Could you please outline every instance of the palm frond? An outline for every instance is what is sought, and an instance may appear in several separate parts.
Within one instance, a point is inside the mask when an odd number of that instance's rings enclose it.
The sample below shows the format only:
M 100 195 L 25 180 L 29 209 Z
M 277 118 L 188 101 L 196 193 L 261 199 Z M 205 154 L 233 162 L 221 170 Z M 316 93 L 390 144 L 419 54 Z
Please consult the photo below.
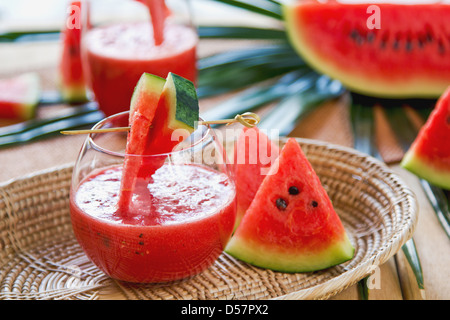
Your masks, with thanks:
M 305 64 L 291 49 L 284 46 L 270 48 L 260 48 L 234 51 L 216 55 L 200 60 L 199 65 L 198 96 L 202 98 L 225 93 L 254 85 L 266 80 L 272 79 L 295 70 L 304 69 L 310 69 Z
M 351 107 L 351 120 L 354 138 L 354 145 L 355 149 L 368 154 L 381 160 L 382 158 L 378 151 L 374 137 L 375 123 L 373 105 L 369 104 L 363 105 L 352 102 Z M 401 247 L 414 273 L 418 287 L 422 290 L 424 289 L 423 273 L 419 257 L 415 245 L 414 240 L 410 239 Z M 393 117 L 389 119 L 398 126 L 402 132 L 401 135 L 403 138 L 407 138 L 405 132 L 411 132 L 412 128 L 410 124 L 403 121 L 404 116 L 394 107 L 390 106 L 384 109 L 388 111 Z M 361 299 L 368 299 L 369 290 L 367 286 L 367 277 L 358 282 L 358 289 L 360 293 Z M 404 147 L 409 142 L 403 141 Z
M 255 39 L 264 40 L 278 40 L 287 41 L 286 33 L 284 30 L 263 28 L 248 27 L 232 26 L 201 26 L 197 28 L 199 37 L 205 39 L 238 39 L 257 40 Z
M 281 12 L 281 6 L 278 1 L 262 0 L 213 0 L 219 2 L 239 8 L 247 10 L 251 12 L 259 14 L 280 20 L 284 19 Z
M 267 84 L 252 87 L 213 107 L 202 114 L 203 119 L 222 119 L 231 118 L 238 114 L 253 110 L 257 108 L 281 99 L 290 93 L 307 89 L 313 86 L 315 79 L 313 74 L 299 70 L 295 70 Z
M 302 119 L 317 107 L 325 102 L 336 98 L 343 94 L 344 89 L 340 82 L 331 80 L 328 77 L 311 72 L 310 76 L 316 78 L 311 87 L 304 87 L 303 90 L 297 90 L 294 92 L 286 95 L 284 99 L 268 113 L 265 116 L 258 126 L 262 129 L 272 130 L 276 130 L 280 136 L 285 136 L 291 133 L 291 132 Z

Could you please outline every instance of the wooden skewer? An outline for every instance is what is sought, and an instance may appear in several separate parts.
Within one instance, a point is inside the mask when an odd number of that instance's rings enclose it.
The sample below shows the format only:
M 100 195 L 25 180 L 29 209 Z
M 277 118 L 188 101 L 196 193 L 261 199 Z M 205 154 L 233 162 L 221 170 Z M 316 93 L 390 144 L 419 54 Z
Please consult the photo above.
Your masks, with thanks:
M 199 121 L 198 123 L 199 125 L 224 124 L 229 125 L 238 122 L 245 126 L 250 128 L 256 126 L 260 121 L 260 117 L 256 114 L 251 112 L 247 112 L 241 115 L 236 115 L 234 119 L 213 120 L 209 121 Z M 112 127 L 114 128 L 92 129 L 78 130 L 74 130 L 60 131 L 61 134 L 69 135 L 86 134 L 94 133 L 117 132 L 122 132 L 129 131 L 131 127 Z

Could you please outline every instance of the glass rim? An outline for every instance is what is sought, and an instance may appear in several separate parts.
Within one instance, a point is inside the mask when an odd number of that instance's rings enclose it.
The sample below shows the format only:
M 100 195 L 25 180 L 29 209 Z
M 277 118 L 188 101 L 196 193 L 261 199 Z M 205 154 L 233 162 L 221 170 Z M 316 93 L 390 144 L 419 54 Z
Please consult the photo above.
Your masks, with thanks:
M 98 151 L 109 155 L 123 158 L 128 157 L 140 157 L 144 158 L 149 157 L 149 158 L 156 157 L 167 157 L 171 155 L 178 154 L 192 149 L 202 142 L 206 140 L 208 136 L 213 137 L 212 132 L 212 127 L 208 124 L 200 124 L 193 132 L 193 133 L 198 130 L 201 126 L 206 127 L 207 130 L 203 133 L 201 138 L 182 149 L 170 151 L 171 152 L 144 155 L 124 153 L 110 150 L 101 146 L 94 141 L 93 135 L 100 134 L 98 133 L 89 133 L 87 138 L 94 149 Z M 112 118 L 127 114 L 129 114 L 129 110 L 106 117 L 95 124 L 93 126 L 91 129 L 99 129 L 105 123 Z M 118 132 L 105 132 L 104 134 L 112 134 Z M 204 121 L 200 116 L 198 121 Z

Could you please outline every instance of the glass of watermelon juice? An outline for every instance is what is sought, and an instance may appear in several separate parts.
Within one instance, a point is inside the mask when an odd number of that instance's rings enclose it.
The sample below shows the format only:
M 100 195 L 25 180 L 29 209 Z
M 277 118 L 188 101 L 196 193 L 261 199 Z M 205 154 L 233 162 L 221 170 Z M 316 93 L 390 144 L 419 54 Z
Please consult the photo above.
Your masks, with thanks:
M 81 48 L 83 64 L 87 80 L 87 84 L 100 109 L 108 116 L 128 110 L 131 97 L 135 86 L 141 75 L 145 72 L 166 78 L 170 71 L 195 83 L 197 78 L 197 64 L 196 49 L 198 41 L 196 29 L 192 26 L 188 0 L 85 0 L 86 4 L 82 8 L 82 35 Z
M 127 137 L 127 132 L 91 133 L 86 139 L 74 167 L 70 195 L 70 208 L 72 225 L 76 238 L 90 260 L 110 277 L 124 281 L 139 283 L 155 283 L 179 280 L 198 274 L 213 264 L 222 252 L 232 233 L 236 216 L 236 195 L 235 186 L 223 148 L 210 126 L 199 125 L 189 138 L 179 144 L 171 153 L 143 156 L 124 154 Z M 125 159 L 133 158 L 133 163 L 141 163 L 132 196 L 132 201 L 127 210 L 118 209 L 118 198 L 120 193 L 123 163 Z M 128 125 L 128 111 L 103 119 L 93 128 L 104 128 Z M 147 168 L 153 168 L 150 174 Z

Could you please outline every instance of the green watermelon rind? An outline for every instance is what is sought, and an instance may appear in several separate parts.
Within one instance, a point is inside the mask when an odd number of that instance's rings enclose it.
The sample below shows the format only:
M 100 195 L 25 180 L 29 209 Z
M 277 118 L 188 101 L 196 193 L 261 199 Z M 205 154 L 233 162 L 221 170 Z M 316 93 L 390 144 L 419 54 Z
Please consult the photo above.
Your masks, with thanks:
M 320 53 L 315 51 L 307 40 L 305 36 L 301 31 L 303 28 L 297 26 L 297 20 L 295 10 L 296 5 L 289 4 L 285 4 L 281 6 L 285 24 L 285 28 L 290 42 L 293 47 L 306 62 L 320 73 L 326 74 L 332 78 L 337 79 L 347 88 L 356 92 L 372 96 L 391 98 L 435 98 L 442 94 L 445 90 L 448 84 L 441 81 L 433 81 L 433 79 L 416 79 L 402 82 L 390 83 L 387 79 L 384 81 L 377 81 L 370 75 L 364 78 L 347 72 L 344 66 L 339 66 L 325 58 L 319 57 Z
M 60 88 L 60 93 L 63 100 L 68 103 L 79 103 L 86 102 L 89 100 L 87 96 L 87 90 L 85 84 L 73 85 L 74 84 L 68 85 L 62 85 L 61 83 Z
M 195 123 L 199 120 L 199 105 L 195 85 L 191 81 L 184 78 L 173 73 L 169 73 L 167 79 L 167 91 L 170 101 L 170 113 L 169 118 L 170 120 L 168 124 L 169 128 L 176 129 L 185 129 L 192 132 L 195 127 Z
M 333 209 L 329 198 L 320 181 L 296 140 L 291 137 L 283 147 L 278 157 L 260 186 L 249 208 L 243 217 L 241 223 L 225 248 L 225 252 L 238 259 L 261 268 L 290 273 L 318 271 L 344 262 L 353 258 L 355 250 L 337 214 Z M 307 232 L 308 225 L 302 226 L 303 231 L 296 233 L 290 233 L 291 225 L 287 230 L 286 227 L 290 222 L 291 213 L 307 213 L 310 207 L 304 207 L 306 202 L 302 201 L 298 206 L 294 203 L 291 212 L 279 216 L 275 208 L 268 207 L 271 202 L 270 194 L 278 192 L 276 181 L 283 185 L 291 174 L 302 176 L 307 180 L 308 190 L 302 190 L 303 196 L 307 192 L 314 195 L 326 212 L 316 226 L 310 226 L 316 230 L 321 224 L 320 234 Z M 300 219 L 295 222 L 301 225 Z M 282 165 L 286 170 L 281 170 Z M 282 242 L 275 241 L 279 238 Z
M 450 171 L 445 172 L 442 169 L 436 168 L 432 164 L 415 152 L 414 148 L 407 151 L 401 162 L 401 166 L 406 169 L 413 173 L 417 176 L 425 180 L 426 180 L 432 184 L 445 189 L 450 190 Z
M 225 248 L 225 252 L 238 259 L 255 266 L 266 269 L 270 269 L 274 271 L 289 273 L 298 273 L 311 272 L 326 269 L 340 264 L 350 260 L 354 257 L 355 250 L 346 233 L 344 237 L 341 241 L 335 242 L 317 252 L 299 252 L 300 250 L 293 252 L 281 252 L 279 247 L 272 250 L 267 246 L 255 243 L 250 239 L 243 239 L 237 235 L 233 236 Z

